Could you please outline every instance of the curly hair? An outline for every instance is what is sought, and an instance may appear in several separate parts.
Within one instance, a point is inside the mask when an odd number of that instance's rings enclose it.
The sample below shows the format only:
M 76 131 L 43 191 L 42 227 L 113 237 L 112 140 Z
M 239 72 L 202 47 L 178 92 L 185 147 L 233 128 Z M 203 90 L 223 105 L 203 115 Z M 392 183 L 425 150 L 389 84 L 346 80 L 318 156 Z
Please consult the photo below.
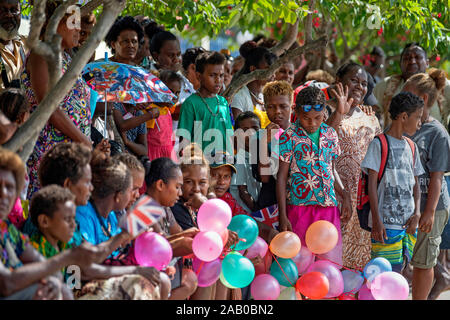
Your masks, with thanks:
M 428 103 L 427 107 L 431 107 L 435 102 L 445 86 L 446 80 L 445 72 L 436 68 L 430 68 L 426 73 L 422 73 L 416 74 L 410 77 L 405 83 L 404 87 L 409 86 L 413 86 L 416 93 L 420 95 L 427 94 L 428 96 Z
M 114 156 L 113 159 L 116 159 L 124 163 L 130 171 L 139 171 L 145 173 L 145 169 L 143 165 L 139 159 L 135 156 L 129 153 L 122 153 Z
M 209 177 L 209 162 L 205 157 L 200 147 L 196 143 L 191 143 L 184 148 L 182 154 L 180 161 L 180 168 L 183 173 L 190 167 L 194 165 L 198 165 L 198 166 L 206 168 Z
M 26 170 L 23 162 L 17 154 L 9 150 L 5 149 L 0 146 L 0 169 L 3 170 L 12 172 L 14 176 L 16 184 L 16 191 L 18 195 L 21 192 L 24 186 Z
M 0 93 L 0 109 L 11 122 L 19 122 L 23 115 L 29 111 L 29 104 L 25 94 L 21 89 L 15 88 L 7 88 Z
M 245 62 L 242 71 L 244 75 L 250 73 L 250 67 L 253 66 L 257 68 L 261 63 L 265 61 L 269 66 L 277 59 L 277 56 L 271 52 L 265 47 L 258 46 L 251 49 L 246 52 L 241 52 L 241 55 L 245 58 Z
M 400 113 L 407 112 L 408 116 L 415 112 L 416 110 L 424 107 L 424 103 L 423 99 L 410 92 L 401 92 L 393 97 L 390 104 L 389 108 L 389 112 L 391 116 L 391 119 L 395 120 Z
M 196 71 L 200 73 L 203 73 L 205 69 L 205 66 L 209 64 L 214 65 L 218 65 L 222 64 L 222 66 L 225 62 L 225 58 L 224 55 L 219 52 L 215 51 L 211 51 L 209 52 L 205 52 L 200 54 L 196 59 Z
M 125 164 L 117 159 L 111 158 L 100 152 L 94 154 L 91 161 L 92 177 L 92 184 L 94 187 L 92 194 L 93 198 L 103 199 L 115 193 L 125 191 L 131 184 L 131 175 L 129 170 Z
M 283 95 L 284 96 L 288 96 L 291 101 L 292 101 L 294 92 L 291 85 L 286 81 L 284 80 L 280 80 L 282 81 L 273 81 L 268 83 L 264 86 L 263 91 L 264 101 L 267 101 L 270 97 Z
M 323 82 L 329 84 L 329 85 L 333 84 L 335 80 L 333 76 L 329 73 L 327 71 L 320 69 L 316 69 L 318 70 L 315 70 L 308 72 L 305 78 L 306 81 L 315 80 L 319 82 Z
M 296 98 L 295 105 L 295 111 L 298 112 L 299 108 L 303 105 L 305 105 L 326 104 L 326 99 L 325 95 L 322 90 L 316 87 L 312 86 L 308 86 L 300 91 L 297 96 Z
M 66 143 L 60 143 L 56 145 L 46 153 L 41 161 L 38 171 L 39 180 L 42 186 L 45 186 L 53 184 L 63 186 L 66 179 L 70 179 L 72 183 L 76 184 L 82 176 L 83 170 L 89 163 L 91 159 L 91 152 L 89 148 L 81 143 L 68 142 Z
M 118 38 L 121 32 L 125 30 L 131 30 L 136 32 L 138 37 L 139 44 L 142 44 L 144 37 L 144 32 L 141 26 L 134 17 L 130 16 L 124 16 L 126 17 L 118 18 L 115 22 L 109 31 L 105 38 L 105 42 L 112 51 L 113 55 L 115 52 L 111 45 L 113 41 L 117 41 Z
M 58 210 L 59 206 L 69 201 L 75 202 L 75 197 L 73 193 L 68 189 L 62 187 L 58 185 L 50 185 L 41 189 L 33 194 L 30 204 L 29 213 L 31 221 L 36 227 L 39 227 L 38 221 L 38 217 L 43 214 L 51 218 L 53 217 L 54 213 Z
M 176 81 L 183 83 L 183 81 L 182 76 L 178 73 L 174 71 L 170 70 L 161 70 L 160 75 L 159 73 L 159 78 L 163 83 L 167 85 L 169 82 Z
M 196 47 L 192 48 L 188 48 L 183 54 L 182 57 L 182 66 L 184 70 L 187 70 L 189 66 L 189 65 L 194 64 L 195 66 L 195 61 L 198 56 L 202 53 L 206 52 L 206 50 L 204 48 L 200 47 Z

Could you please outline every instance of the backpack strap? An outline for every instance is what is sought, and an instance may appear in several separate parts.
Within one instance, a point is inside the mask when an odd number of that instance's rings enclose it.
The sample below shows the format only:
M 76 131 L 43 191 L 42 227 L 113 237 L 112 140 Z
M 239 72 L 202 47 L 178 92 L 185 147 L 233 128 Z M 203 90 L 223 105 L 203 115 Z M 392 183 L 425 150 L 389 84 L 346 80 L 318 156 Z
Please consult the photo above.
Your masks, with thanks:
M 381 156 L 380 169 L 378 173 L 378 182 L 380 182 L 384 175 L 385 170 L 387 163 L 389 152 L 389 143 L 387 138 L 385 134 L 383 133 L 375 137 L 379 139 L 381 146 Z
M 415 166 L 415 145 L 413 141 L 409 138 L 405 136 L 403 136 L 403 137 L 408 143 L 411 149 L 413 157 L 413 169 Z

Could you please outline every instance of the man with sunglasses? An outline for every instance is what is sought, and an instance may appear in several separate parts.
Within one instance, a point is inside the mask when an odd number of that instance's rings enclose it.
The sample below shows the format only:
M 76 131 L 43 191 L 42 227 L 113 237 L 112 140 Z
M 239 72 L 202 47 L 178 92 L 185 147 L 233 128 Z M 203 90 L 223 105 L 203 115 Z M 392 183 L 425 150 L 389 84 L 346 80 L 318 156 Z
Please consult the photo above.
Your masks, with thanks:
M 23 71 L 27 50 L 24 44 L 24 38 L 20 37 L 18 33 L 21 21 L 21 9 L 19 0 L 0 0 L 0 65 L 1 69 L 0 90 L 1 91 L 9 87 L 20 88 L 20 76 Z

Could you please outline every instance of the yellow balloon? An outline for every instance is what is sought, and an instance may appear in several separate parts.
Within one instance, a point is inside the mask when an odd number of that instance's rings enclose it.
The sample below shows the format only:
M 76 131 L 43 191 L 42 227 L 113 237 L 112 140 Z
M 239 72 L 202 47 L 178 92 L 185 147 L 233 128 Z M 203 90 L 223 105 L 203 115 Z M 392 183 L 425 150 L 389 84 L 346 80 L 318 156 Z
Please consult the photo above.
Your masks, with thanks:
M 289 231 L 285 231 L 278 234 L 273 238 L 271 242 L 269 247 L 272 253 L 282 258 L 286 258 L 287 259 L 295 257 L 299 252 L 301 248 L 301 242 L 299 237 L 294 233 Z

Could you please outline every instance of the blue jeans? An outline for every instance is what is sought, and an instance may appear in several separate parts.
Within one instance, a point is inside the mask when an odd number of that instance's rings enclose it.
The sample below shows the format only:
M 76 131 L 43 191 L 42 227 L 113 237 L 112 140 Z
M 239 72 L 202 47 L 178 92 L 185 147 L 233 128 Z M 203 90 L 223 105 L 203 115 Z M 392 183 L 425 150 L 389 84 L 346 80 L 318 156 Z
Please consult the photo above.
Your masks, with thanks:
M 446 249 L 450 249 L 450 218 L 449 221 L 444 229 L 442 236 L 441 235 L 442 239 L 440 246 L 441 251 L 442 250 Z M 450 196 L 450 176 L 446 176 L 444 177 L 445 179 L 447 184 L 447 188 Z

